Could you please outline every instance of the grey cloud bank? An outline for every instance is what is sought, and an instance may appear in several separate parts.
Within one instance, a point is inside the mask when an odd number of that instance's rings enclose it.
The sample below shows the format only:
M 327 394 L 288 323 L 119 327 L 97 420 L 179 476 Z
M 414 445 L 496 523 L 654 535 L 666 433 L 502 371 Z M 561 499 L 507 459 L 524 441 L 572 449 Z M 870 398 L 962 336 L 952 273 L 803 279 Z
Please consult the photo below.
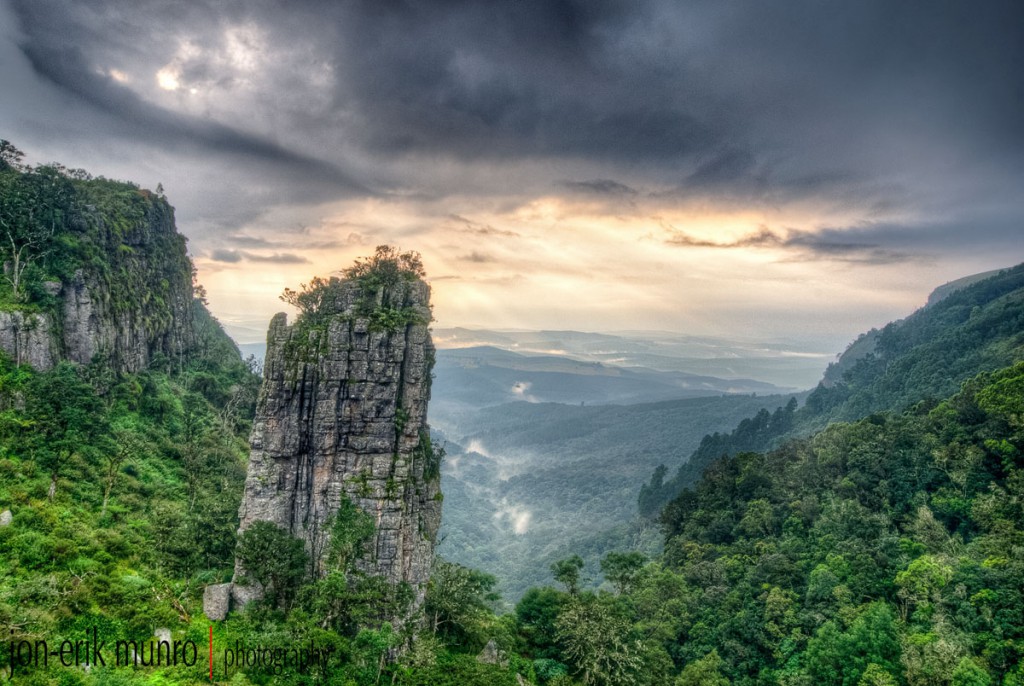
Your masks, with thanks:
M 1018 2 L 762 2 L 558 0 L 547 2 L 241 2 L 0 0 L 0 88 L 0 135 L 28 150 L 100 173 L 136 178 L 135 167 L 165 183 L 196 251 L 223 265 L 304 263 L 308 258 L 288 242 L 329 203 L 357 200 L 431 210 L 396 233 L 411 238 L 434 227 L 480 240 L 518 239 L 523 230 L 482 218 L 511 213 L 543 195 L 606 203 L 609 213 L 638 217 L 675 204 L 835 213 L 854 218 L 848 226 L 824 221 L 812 230 L 772 225 L 748 235 L 696 236 L 683 226 L 661 236 L 666 250 L 716 247 L 780 249 L 787 259 L 898 266 L 912 260 L 945 260 L 949 273 L 966 252 L 982 267 L 1021 260 L 1024 172 L 1024 5 Z M 269 241 L 247 229 L 277 209 L 291 207 L 296 218 Z M 474 242 L 452 253 L 477 269 L 500 267 L 501 256 Z M 373 244 L 383 236 L 371 225 L 337 236 L 337 245 Z

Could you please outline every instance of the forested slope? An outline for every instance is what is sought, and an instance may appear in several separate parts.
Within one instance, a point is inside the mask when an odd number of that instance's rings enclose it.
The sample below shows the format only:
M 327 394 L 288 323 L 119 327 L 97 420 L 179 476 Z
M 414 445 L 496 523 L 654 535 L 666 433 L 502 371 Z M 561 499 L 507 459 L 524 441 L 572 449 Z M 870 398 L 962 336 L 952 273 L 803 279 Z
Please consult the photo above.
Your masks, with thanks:
M 735 454 L 744 450 L 763 450 L 779 444 L 784 438 L 809 434 L 837 420 L 849 421 L 883 410 L 900 410 L 926 398 L 940 399 L 954 392 L 962 382 L 983 370 L 994 370 L 1024 359 L 1024 265 L 1019 265 L 954 292 L 871 335 L 873 346 L 860 346 L 860 338 L 850 349 L 858 352 L 855 360 L 841 360 L 845 369 L 840 379 L 820 384 L 808 397 L 806 403 L 789 417 L 760 414 L 742 423 L 729 434 L 710 433 L 670 481 L 662 481 L 657 476 L 643 488 L 639 503 L 642 516 L 652 516 L 684 487 L 693 484 L 710 462 L 723 454 Z
M 606 585 L 597 593 L 580 590 L 580 560 L 569 558 L 552 566 L 552 573 L 566 590 L 532 589 L 517 606 L 518 628 L 539 674 L 567 671 L 583 683 L 620 684 L 843 686 L 915 686 L 1020 685 L 1024 677 L 1024 363 L 968 381 L 961 392 L 941 403 L 921 402 L 902 414 L 878 413 L 852 424 L 837 423 L 811 437 L 792 441 L 769 453 L 746 452 L 713 462 L 693 490 L 687 489 L 661 514 L 666 539 L 664 556 L 647 564 L 636 554 L 610 554 L 601 562 Z

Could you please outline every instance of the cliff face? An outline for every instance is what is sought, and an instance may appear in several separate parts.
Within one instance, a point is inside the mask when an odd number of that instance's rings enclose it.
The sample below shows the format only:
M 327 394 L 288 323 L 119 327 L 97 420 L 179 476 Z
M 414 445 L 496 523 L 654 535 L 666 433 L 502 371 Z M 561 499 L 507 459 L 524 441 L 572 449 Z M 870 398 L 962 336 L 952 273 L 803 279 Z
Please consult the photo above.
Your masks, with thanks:
M 120 372 L 137 372 L 145 369 L 158 354 L 173 362 L 194 347 L 192 266 L 185 249 L 185 239 L 176 231 L 172 209 L 165 201 L 144 191 L 131 190 L 131 203 L 123 214 L 88 207 L 76 215 L 65 230 L 50 239 L 75 246 L 61 266 L 72 265 L 64 279 L 43 280 L 38 298 L 43 305 L 0 311 L 0 347 L 18 363 L 27 363 L 40 370 L 51 369 L 60 359 L 86 364 L 96 360 Z
M 272 522 L 304 541 L 312 559 L 314 574 L 324 575 L 331 518 L 345 497 L 373 517 L 376 528 L 356 566 L 365 573 L 383 577 L 393 584 L 407 583 L 414 589 L 414 610 L 423 600 L 441 513 L 438 466 L 430 445 L 426 417 L 434 350 L 427 327 L 430 318 L 428 286 L 420 280 L 404 281 L 367 293 L 357 281 L 341 282 L 329 315 L 316 326 L 288 325 L 284 314 L 276 315 L 269 326 L 263 383 L 256 412 L 245 491 L 240 513 L 242 531 L 259 519 Z M 381 313 L 381 305 L 414 314 L 413 322 L 385 327 L 367 311 L 367 305 Z

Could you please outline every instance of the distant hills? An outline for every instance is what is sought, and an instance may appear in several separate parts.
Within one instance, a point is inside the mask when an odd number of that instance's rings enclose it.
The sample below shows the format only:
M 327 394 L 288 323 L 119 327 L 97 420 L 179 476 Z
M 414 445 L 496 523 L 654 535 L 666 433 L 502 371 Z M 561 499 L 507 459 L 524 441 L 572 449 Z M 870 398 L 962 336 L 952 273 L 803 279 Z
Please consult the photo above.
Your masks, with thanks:
M 819 381 L 823 367 L 835 357 L 826 344 L 790 340 L 768 341 L 751 341 L 659 331 L 626 331 L 611 333 L 568 331 L 498 331 L 478 329 L 436 327 L 432 332 L 438 349 L 449 349 L 491 347 L 528 356 L 557 356 L 618 367 L 640 367 L 657 371 L 673 371 L 722 379 L 753 379 L 784 388 L 810 388 Z
M 680 396 L 676 391 L 745 392 L 771 392 L 809 389 L 817 384 L 826 365 L 836 357 L 830 346 L 823 342 L 804 342 L 792 340 L 752 341 L 660 331 L 626 331 L 603 333 L 566 330 L 508 331 L 454 327 L 433 327 L 432 334 L 440 359 L 455 360 L 454 366 L 469 368 L 473 363 L 540 372 L 596 373 L 576 364 L 560 365 L 553 360 L 596 364 L 617 369 L 628 369 L 649 377 L 651 372 L 679 372 L 681 376 L 669 384 L 675 389 L 669 397 L 654 391 L 637 393 L 616 382 L 598 394 L 610 393 L 606 399 L 592 398 L 588 402 L 644 402 Z M 253 355 L 262 360 L 266 343 L 260 341 L 238 344 L 243 356 Z M 485 397 L 487 403 L 497 401 L 492 397 Z M 502 351 L 515 356 L 501 356 Z M 580 390 L 588 394 L 593 388 Z M 688 387 L 692 383 L 706 385 Z
M 438 380 L 432 397 L 432 409 L 435 413 L 451 411 L 460 406 L 469 409 L 517 401 L 580 404 L 634 403 L 726 394 L 771 394 L 793 390 L 750 379 L 726 379 L 677 371 L 660 371 L 643 367 L 622 367 L 565 356 L 525 355 L 489 346 L 438 350 L 435 374 Z
M 645 547 L 655 553 L 660 543 L 655 529 L 608 532 L 635 519 L 635 495 L 639 485 L 657 464 L 689 455 L 706 431 L 725 430 L 756 411 L 788 404 L 792 389 L 749 378 L 735 377 L 729 361 L 782 378 L 783 365 L 769 371 L 773 360 L 787 360 L 784 347 L 745 349 L 733 342 L 653 332 L 614 335 L 569 331 L 504 332 L 442 328 L 433 332 L 438 347 L 429 420 L 447 451 L 442 473 L 445 498 L 439 555 L 498 576 L 501 594 L 514 601 L 530 586 L 547 582 L 549 562 L 579 551 L 592 563 L 609 547 Z M 728 377 L 685 372 L 688 359 L 719 370 Z M 819 377 L 825 360 L 811 353 L 797 358 L 801 365 L 815 364 Z M 642 360 L 659 365 L 658 369 L 637 364 Z
M 782 390 L 760 381 L 620 364 L 635 362 L 657 346 L 675 353 L 693 353 L 700 344 L 719 352 L 730 345 L 667 334 L 645 338 L 574 332 L 497 332 L 442 329 L 435 333 L 440 345 L 463 346 L 439 350 L 431 422 L 450 441 L 443 485 L 446 501 L 440 554 L 498 575 L 502 592 L 512 600 L 529 585 L 545 582 L 547 563 L 576 551 L 592 562 L 610 548 L 658 549 L 651 526 L 633 520 L 637 493 L 645 474 L 655 473 L 641 493 L 640 511 L 649 517 L 698 478 L 708 464 L 723 454 L 770 449 L 791 436 L 809 435 L 835 420 L 848 420 L 950 394 L 979 371 L 1003 367 L 1023 358 L 1024 266 L 969 278 L 939 288 L 928 306 L 902 320 L 862 335 L 821 375 L 822 357 L 816 357 L 821 383 L 813 392 L 770 394 Z M 786 350 L 764 348 L 764 358 L 746 357 L 748 364 L 771 359 L 768 350 L 785 358 Z M 680 465 L 674 474 L 657 465 Z

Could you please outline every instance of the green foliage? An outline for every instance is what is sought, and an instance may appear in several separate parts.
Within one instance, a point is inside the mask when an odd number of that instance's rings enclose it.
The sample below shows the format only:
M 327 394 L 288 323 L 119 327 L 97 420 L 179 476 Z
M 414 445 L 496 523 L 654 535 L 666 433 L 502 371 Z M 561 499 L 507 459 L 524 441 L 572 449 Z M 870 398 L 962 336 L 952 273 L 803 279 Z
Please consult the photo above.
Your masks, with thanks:
M 346 495 L 342 494 L 338 509 L 334 516 L 331 527 L 328 559 L 332 568 L 344 571 L 351 571 L 351 565 L 361 553 L 364 545 L 373 535 L 375 528 L 373 517 L 354 504 Z
M 959 394 L 935 406 L 922 405 L 900 416 L 875 415 L 854 424 L 834 425 L 810 439 L 790 443 L 771 453 L 743 453 L 714 462 L 693 491 L 686 491 L 665 511 L 666 561 L 685 583 L 675 594 L 685 602 L 674 634 L 692 637 L 673 650 L 696 659 L 715 648 L 723 661 L 721 672 L 735 683 L 761 683 L 777 675 L 824 684 L 895 683 L 944 683 L 961 663 L 965 679 L 979 669 L 994 680 L 1020 658 L 1014 643 L 1024 637 L 1024 618 L 1018 610 L 1024 600 L 1024 567 L 1000 553 L 1024 541 L 1024 517 L 1017 500 L 1024 477 L 1018 410 L 1024 363 L 968 382 Z M 986 656 L 986 663 L 962 660 L 971 654 Z
M 414 324 L 427 323 L 419 312 L 405 300 L 408 284 L 425 276 L 421 258 L 417 252 L 403 252 L 391 246 L 378 246 L 373 256 L 357 259 L 354 265 L 343 271 L 343 277 L 314 277 L 309 284 L 302 284 L 299 290 L 286 288 L 279 299 L 298 309 L 304 330 L 321 327 L 333 316 L 343 312 L 348 303 L 346 295 L 354 287 L 358 294 L 356 316 L 368 319 L 370 331 L 395 332 Z
M 19 153 L 7 143 L 6 161 L 0 164 L 0 256 L 7 265 L 0 283 L 0 309 L 48 313 L 58 334 L 64 313 L 54 289 L 67 288 L 84 277 L 99 310 L 118 316 L 129 315 L 162 350 L 179 372 L 183 367 L 180 350 L 157 334 L 173 324 L 183 329 L 187 327 L 193 269 L 185 249 L 185 239 L 173 229 L 173 210 L 164 199 L 130 184 L 92 177 L 82 170 L 70 170 L 58 164 L 42 165 L 31 168 L 18 163 Z
M 520 633 L 524 638 L 528 655 L 541 659 L 553 660 L 561 655 L 557 645 L 555 621 L 568 599 L 567 595 L 549 587 L 543 588 L 530 588 L 516 606 L 515 613 Z M 551 677 L 558 676 L 551 673 Z
M 282 301 L 296 308 L 308 320 L 318 320 L 328 315 L 340 311 L 339 299 L 343 291 L 342 286 L 342 280 L 335 277 L 325 279 L 321 277 L 314 277 L 309 284 L 302 284 L 299 291 L 286 288 L 280 297 Z
M 567 591 L 571 595 L 577 595 L 579 591 L 580 579 L 580 574 L 584 566 L 584 561 L 579 555 L 574 555 L 570 557 L 551 564 L 550 570 L 555 580 L 565 586 Z
M 251 524 L 239 537 L 236 554 L 248 577 L 257 582 L 263 589 L 267 600 L 273 608 L 282 605 L 286 608 L 290 607 L 295 591 L 306 575 L 309 559 L 301 539 L 294 538 L 285 530 L 270 522 L 258 521 Z
M 900 647 L 893 613 L 884 603 L 870 605 L 865 612 L 857 617 L 847 631 L 840 631 L 833 621 L 826 622 L 808 643 L 806 655 L 807 672 L 816 683 L 828 683 L 856 685 L 860 682 L 869 665 L 875 665 L 889 672 L 899 671 Z
M 429 481 L 439 478 L 441 465 L 446 453 L 444 446 L 433 445 L 429 430 L 421 430 L 418 445 L 414 448 L 413 455 L 414 460 L 422 461 L 423 467 L 423 476 L 424 480 Z
M 395 683 L 401 686 L 517 686 L 516 672 L 497 665 L 480 664 L 471 655 L 441 655 L 436 665 L 427 668 L 400 672 L 396 678 Z
M 396 332 L 404 329 L 412 324 L 423 323 L 423 319 L 413 307 L 396 307 L 388 305 L 383 305 L 369 311 L 369 327 L 371 331 Z
M 586 685 L 607 686 L 626 686 L 639 683 L 643 665 L 640 642 L 630 639 L 630 628 L 628 622 L 616 613 L 610 603 L 591 597 L 574 597 L 567 604 L 556 621 L 557 638 L 562 648 L 562 654 L 582 683 Z
M 729 686 L 730 682 L 719 671 L 722 661 L 715 649 L 705 656 L 686 665 L 674 682 L 674 686 Z
M 12 169 L 21 169 L 21 161 L 24 157 L 24 153 L 16 147 L 9 141 L 5 139 L 0 139 L 0 171 L 4 171 Z
M 974 660 L 968 657 L 963 657 L 952 674 L 951 686 L 990 686 L 993 682 L 991 677 L 987 671 Z
M 621 553 L 612 551 L 601 560 L 601 570 L 607 580 L 615 585 L 620 594 L 624 593 L 630 588 L 646 561 L 646 557 L 640 552 Z
M 373 256 L 357 259 L 354 265 L 344 270 L 345 278 L 358 281 L 364 289 L 374 291 L 396 285 L 403 281 L 412 281 L 426 277 L 421 256 L 415 251 L 403 252 L 392 246 L 382 245 L 377 247 Z
M 156 626 L 176 627 L 196 615 L 203 584 L 219 581 L 231 574 L 242 482 L 244 438 L 219 420 L 223 409 L 188 391 L 188 374 L 168 377 L 159 371 L 120 376 L 98 366 L 76 366 L 64 363 L 47 372 L 38 372 L 0 356 L 0 508 L 14 512 L 12 525 L 0 529 L 0 544 L 6 552 L 0 559 L 0 619 L 29 636 L 57 637 L 99 626 L 102 638 L 148 637 Z M 215 386 L 234 385 L 238 377 L 214 365 Z
M 455 422 L 459 434 L 478 438 L 490 455 L 515 455 L 521 472 L 509 478 L 495 466 L 495 461 L 447 439 L 447 454 L 457 459 L 459 467 L 444 473 L 445 504 L 439 553 L 468 566 L 486 569 L 498 576 L 500 593 L 513 605 L 529 587 L 550 583 L 549 564 L 574 554 L 580 555 L 597 583 L 600 560 L 610 551 L 639 551 L 650 557 L 660 553 L 661 543 L 656 524 L 636 517 L 637 486 L 667 456 L 682 458 L 698 446 L 701 436 L 711 428 L 724 430 L 760 408 L 787 402 L 785 397 L 721 396 L 629 405 L 570 405 L 523 402 L 480 408 L 475 411 L 450 411 L 450 397 L 433 393 L 430 412 L 437 422 L 449 412 L 444 424 Z M 506 499 L 531 515 L 526 531 L 516 530 L 507 519 L 495 525 L 493 503 Z M 447 386 L 458 382 L 458 368 L 441 360 Z M 435 434 L 435 445 L 443 441 Z
M 424 610 L 432 630 L 449 644 L 479 649 L 487 641 L 486 632 L 490 627 L 490 615 L 489 604 L 498 598 L 491 592 L 496 581 L 493 576 L 437 558 L 432 569 Z
M 63 362 L 50 372 L 34 376 L 26 389 L 28 398 L 24 413 L 28 434 L 25 438 L 35 462 L 52 476 L 48 496 L 52 501 L 61 471 L 76 452 L 86 459 L 94 458 L 97 451 L 111 449 L 107 444 L 108 428 L 103 421 L 102 403 L 91 385 L 83 380 L 78 366 Z

